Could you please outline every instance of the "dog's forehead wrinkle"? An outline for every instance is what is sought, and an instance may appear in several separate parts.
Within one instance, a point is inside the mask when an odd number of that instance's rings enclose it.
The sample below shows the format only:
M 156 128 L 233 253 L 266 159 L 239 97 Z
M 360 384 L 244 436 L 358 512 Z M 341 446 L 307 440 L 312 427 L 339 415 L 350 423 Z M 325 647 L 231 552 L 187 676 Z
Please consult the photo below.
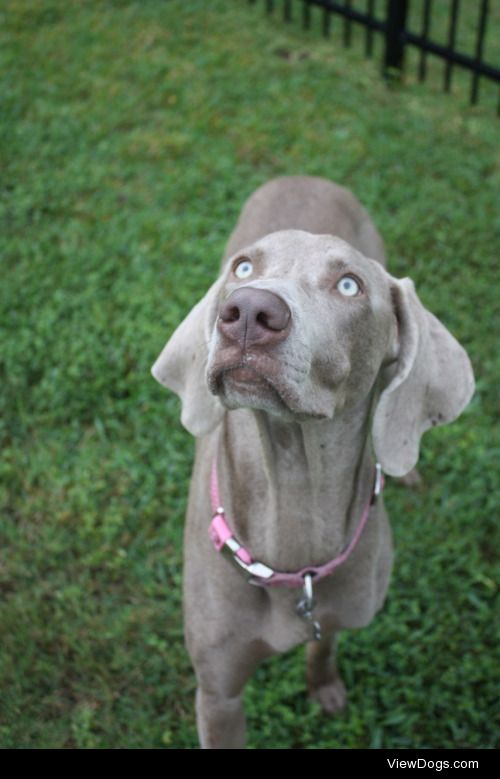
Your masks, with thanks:
M 364 265 L 366 258 L 355 249 L 340 238 L 330 235 L 319 235 L 297 230 L 288 230 L 270 234 L 241 253 L 259 262 L 259 271 L 262 276 L 289 277 L 308 284 L 320 281 L 324 274 L 330 275 Z
M 292 257 L 298 257 L 305 254 L 309 256 L 311 252 L 322 253 L 336 251 L 339 256 L 353 251 L 352 247 L 344 241 L 336 236 L 315 234 L 297 230 L 287 230 L 269 234 L 261 239 L 242 253 L 250 252 L 256 256 L 288 255 Z

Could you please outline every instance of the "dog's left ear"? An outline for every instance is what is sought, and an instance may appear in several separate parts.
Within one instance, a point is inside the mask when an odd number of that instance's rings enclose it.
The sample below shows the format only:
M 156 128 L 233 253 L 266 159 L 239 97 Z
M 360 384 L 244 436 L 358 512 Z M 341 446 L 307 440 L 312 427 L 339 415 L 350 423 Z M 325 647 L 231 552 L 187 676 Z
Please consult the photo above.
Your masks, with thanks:
M 193 436 L 200 437 L 205 435 L 215 428 L 221 421 L 225 412 L 219 400 L 209 392 L 205 377 L 208 354 L 208 345 L 210 337 L 210 323 L 214 309 L 218 303 L 218 298 L 223 281 L 220 277 L 203 298 L 193 309 L 175 331 L 155 362 L 151 370 L 152 374 L 156 380 L 180 396 L 182 403 L 181 423 Z
M 424 432 L 434 426 L 452 422 L 462 411 L 471 399 L 474 389 L 474 378 L 470 362 L 465 351 L 446 328 L 421 304 L 410 279 L 397 280 L 391 278 L 391 288 L 398 325 L 399 343 L 397 362 L 389 382 L 382 392 L 375 410 L 372 433 L 375 453 L 385 472 L 393 476 L 403 476 L 413 468 L 418 461 L 420 439 Z

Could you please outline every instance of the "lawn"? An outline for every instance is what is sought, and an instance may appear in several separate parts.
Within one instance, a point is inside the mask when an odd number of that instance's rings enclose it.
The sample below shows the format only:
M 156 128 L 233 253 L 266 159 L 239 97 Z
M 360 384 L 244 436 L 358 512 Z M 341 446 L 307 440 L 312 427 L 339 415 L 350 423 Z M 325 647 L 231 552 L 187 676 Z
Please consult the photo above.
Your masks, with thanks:
M 374 64 L 295 22 L 289 25 L 242 0 L 107 0 L 6 0 L 0 11 L 0 199 L 2 282 L 0 293 L 0 440 L 0 747 L 22 748 L 194 748 L 197 744 L 193 711 L 194 679 L 183 644 L 181 605 L 182 527 L 194 443 L 180 425 L 178 400 L 153 382 L 148 370 L 169 334 L 215 278 L 224 244 L 245 198 L 261 183 L 277 174 L 322 174 L 351 188 L 368 208 L 385 239 L 393 275 L 413 277 L 422 300 L 467 347 L 477 375 L 477 394 L 460 421 L 425 436 L 420 466 L 424 484 L 413 492 L 389 481 L 385 494 L 397 545 L 396 565 L 387 605 L 369 628 L 342 636 L 339 662 L 351 696 L 347 712 L 335 720 L 326 718 L 306 699 L 301 649 L 261 666 L 248 689 L 249 743 L 254 748 L 498 747 L 498 660 L 498 420 L 495 416 L 499 367 L 494 321 L 498 314 L 499 179 L 498 122 L 490 101 L 471 109 L 461 93 L 444 97 L 434 81 L 388 89 Z

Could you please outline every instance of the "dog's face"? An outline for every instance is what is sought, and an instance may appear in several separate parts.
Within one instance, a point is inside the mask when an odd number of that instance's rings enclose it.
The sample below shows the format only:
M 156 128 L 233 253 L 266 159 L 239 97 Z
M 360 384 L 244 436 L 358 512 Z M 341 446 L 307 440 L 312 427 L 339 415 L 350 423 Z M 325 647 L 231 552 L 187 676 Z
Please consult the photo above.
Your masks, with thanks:
M 210 335 L 206 377 L 210 391 L 228 408 L 248 407 L 267 411 L 285 419 L 330 418 L 340 409 L 354 407 L 369 394 L 382 366 L 394 361 L 397 355 L 397 325 L 388 275 L 380 264 L 365 257 L 340 239 L 297 231 L 284 231 L 269 235 L 228 261 L 219 294 L 213 304 L 208 326 Z
M 220 423 L 227 409 L 246 407 L 265 411 L 289 421 L 332 418 L 375 399 L 372 432 L 376 455 L 387 473 L 398 477 L 408 472 L 418 460 L 420 436 L 430 427 L 452 421 L 468 403 L 474 389 L 473 373 L 466 353 L 444 326 L 422 306 L 409 279 L 396 280 L 378 263 L 367 258 L 338 238 L 296 231 L 282 231 L 267 236 L 231 259 L 214 285 L 179 326 L 152 367 L 154 377 L 182 398 L 182 422 L 193 435 L 205 436 Z M 376 384 L 380 397 L 371 392 Z

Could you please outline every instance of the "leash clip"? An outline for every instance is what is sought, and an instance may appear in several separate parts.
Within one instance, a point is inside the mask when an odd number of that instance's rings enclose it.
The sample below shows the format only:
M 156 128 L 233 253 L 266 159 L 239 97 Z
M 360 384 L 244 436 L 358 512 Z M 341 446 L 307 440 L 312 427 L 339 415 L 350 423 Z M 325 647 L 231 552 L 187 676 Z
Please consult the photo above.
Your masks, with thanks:
M 306 573 L 304 576 L 304 583 L 302 596 L 298 601 L 296 607 L 297 614 L 311 625 L 313 634 L 313 639 L 318 642 L 321 638 L 321 627 L 318 621 L 313 619 L 313 613 L 315 606 L 312 581 L 313 577 L 311 573 Z

